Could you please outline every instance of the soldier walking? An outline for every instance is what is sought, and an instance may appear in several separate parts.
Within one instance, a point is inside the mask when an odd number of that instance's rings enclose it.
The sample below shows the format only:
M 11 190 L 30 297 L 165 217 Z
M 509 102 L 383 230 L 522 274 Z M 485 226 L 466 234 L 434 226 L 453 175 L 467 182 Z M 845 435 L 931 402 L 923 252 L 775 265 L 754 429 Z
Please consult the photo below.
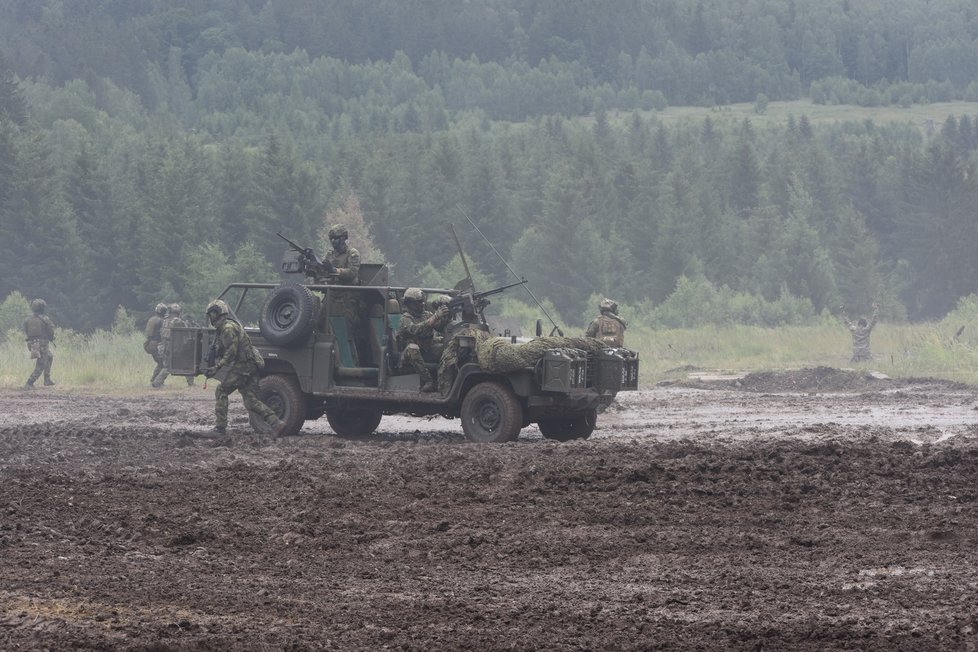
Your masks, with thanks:
M 174 303 L 168 307 L 167 316 L 163 321 L 160 331 L 159 357 L 163 366 L 152 382 L 153 388 L 162 388 L 166 379 L 170 374 L 171 337 L 173 328 L 187 326 L 186 322 L 181 317 L 182 308 L 179 304 Z M 194 382 L 193 376 L 186 376 L 187 386 L 192 386 Z
M 36 360 L 35 368 L 25 383 L 25 389 L 33 389 L 35 381 L 43 374 L 45 387 L 56 385 L 51 378 L 51 368 L 53 361 L 53 356 L 49 345 L 55 341 L 54 325 L 51 319 L 44 313 L 46 309 L 46 303 L 43 299 L 37 298 L 31 301 L 30 306 L 33 314 L 23 321 L 23 330 L 31 358 Z
M 163 360 L 160 354 L 160 346 L 162 338 L 161 332 L 164 320 L 167 314 L 167 306 L 163 303 L 158 303 L 154 310 L 154 315 L 150 317 L 146 324 L 144 332 L 146 339 L 144 343 L 144 350 L 153 357 L 156 364 L 150 379 L 150 384 L 155 387 L 156 380 L 163 368 Z
M 627 326 L 625 320 L 618 316 L 618 304 L 613 300 L 604 297 L 599 303 L 600 314 L 587 328 L 585 336 L 599 339 L 610 347 L 622 347 L 624 342 L 624 333 Z
M 259 369 L 265 364 L 252 344 L 249 337 L 237 320 L 231 316 L 229 307 L 223 300 L 217 299 L 208 305 L 206 312 L 209 321 L 216 329 L 216 362 L 204 372 L 208 378 L 215 376 L 220 370 L 226 370 L 226 375 L 215 390 L 215 426 L 210 434 L 223 437 L 227 430 L 229 397 L 234 391 L 239 391 L 246 408 L 261 417 L 273 430 L 276 436 L 280 433 L 285 424 L 278 417 L 276 413 L 258 398 L 259 380 Z

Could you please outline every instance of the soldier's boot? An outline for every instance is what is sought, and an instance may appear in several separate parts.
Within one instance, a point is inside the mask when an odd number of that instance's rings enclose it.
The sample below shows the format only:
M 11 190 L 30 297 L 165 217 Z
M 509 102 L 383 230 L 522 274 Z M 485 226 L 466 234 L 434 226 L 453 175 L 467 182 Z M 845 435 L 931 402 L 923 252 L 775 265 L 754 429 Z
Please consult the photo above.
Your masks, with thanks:
M 273 438 L 277 438 L 283 436 L 286 426 L 286 422 L 278 418 L 274 418 L 276 419 L 270 424 L 271 429 L 271 433 L 270 433 Z
M 53 386 L 56 384 L 50 377 L 46 377 L 44 380 L 44 385 L 47 386 Z
M 436 385 L 433 381 L 429 381 L 425 383 L 420 387 L 420 392 L 425 393 L 435 392 L 438 391 Z
M 34 382 L 30 380 L 29 380 L 24 384 L 24 389 L 34 389 Z
M 227 431 L 226 427 L 222 426 L 215 426 L 214 428 L 206 432 L 205 435 L 212 437 L 224 437 L 227 435 Z

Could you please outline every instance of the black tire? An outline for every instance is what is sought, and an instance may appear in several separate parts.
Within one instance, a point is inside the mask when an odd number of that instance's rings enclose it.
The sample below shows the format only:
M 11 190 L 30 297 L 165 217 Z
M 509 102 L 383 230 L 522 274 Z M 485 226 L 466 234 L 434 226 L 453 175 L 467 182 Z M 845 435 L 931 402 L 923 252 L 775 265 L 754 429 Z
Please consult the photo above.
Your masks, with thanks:
M 328 423 L 334 432 L 341 437 L 356 438 L 366 437 L 374 433 L 382 420 L 382 413 L 378 410 L 367 408 L 349 408 L 345 409 L 331 408 L 325 412 Z
M 260 333 L 268 343 L 280 346 L 287 346 L 304 342 L 314 329 L 318 317 L 320 301 L 308 288 L 296 283 L 283 283 L 271 291 L 263 304 L 259 320 Z
M 538 427 L 545 438 L 563 442 L 579 439 L 587 439 L 592 433 L 596 425 L 597 412 L 594 408 L 580 413 L 576 413 L 566 418 L 560 418 L 542 419 L 538 421 Z
M 495 443 L 512 441 L 517 438 L 522 426 L 523 418 L 523 408 L 515 394 L 507 386 L 494 382 L 482 382 L 471 388 L 462 401 L 461 410 L 461 418 L 463 430 L 467 438 L 471 441 L 483 443 Z
M 275 412 L 286 425 L 280 434 L 284 436 L 290 436 L 298 434 L 306 419 L 308 409 L 306 399 L 295 377 L 277 374 L 272 374 L 261 379 L 258 394 L 259 399 Z M 253 413 L 249 413 L 249 418 L 252 428 L 257 432 L 264 435 L 272 435 L 272 430 L 261 417 Z

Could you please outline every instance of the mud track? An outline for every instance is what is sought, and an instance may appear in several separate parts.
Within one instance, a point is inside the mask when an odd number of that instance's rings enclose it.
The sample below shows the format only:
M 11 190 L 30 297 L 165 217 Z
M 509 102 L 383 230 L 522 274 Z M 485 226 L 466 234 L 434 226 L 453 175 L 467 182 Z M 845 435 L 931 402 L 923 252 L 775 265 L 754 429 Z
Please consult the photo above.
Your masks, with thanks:
M 978 416 L 973 389 L 934 382 L 871 382 L 827 393 L 810 383 L 785 381 L 788 391 L 770 391 L 770 378 L 688 387 L 659 387 L 620 397 L 588 442 L 553 444 L 529 426 L 512 445 L 465 444 L 457 421 L 385 418 L 376 437 L 356 442 L 332 436 L 324 420 L 307 424 L 301 435 L 261 445 L 249 431 L 240 401 L 232 400 L 232 435 L 222 442 L 199 437 L 212 421 L 213 397 L 197 388 L 126 398 L 81 396 L 65 391 L 0 392 L 0 649 L 547 649 L 922 650 L 978 647 Z

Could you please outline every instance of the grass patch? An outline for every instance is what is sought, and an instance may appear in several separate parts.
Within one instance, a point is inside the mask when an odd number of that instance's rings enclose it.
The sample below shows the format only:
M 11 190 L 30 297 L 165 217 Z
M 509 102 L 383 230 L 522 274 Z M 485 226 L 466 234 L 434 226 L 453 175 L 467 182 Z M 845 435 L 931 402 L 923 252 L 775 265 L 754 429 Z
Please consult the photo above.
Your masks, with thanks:
M 745 371 L 771 371 L 822 366 L 841 368 L 850 367 L 877 370 L 895 377 L 932 377 L 978 385 L 978 330 L 966 330 L 956 339 L 957 323 L 951 319 L 940 322 L 923 324 L 879 324 L 873 332 L 871 346 L 875 359 L 871 362 L 851 363 L 851 336 L 842 325 L 831 322 L 816 325 L 773 328 L 739 325 L 713 326 L 685 329 L 653 330 L 632 325 L 627 332 L 626 345 L 641 352 L 641 380 L 645 387 L 663 379 L 684 375 L 683 367 Z M 141 334 L 118 335 L 102 331 L 87 336 L 59 330 L 52 375 L 59 387 L 86 393 L 140 393 L 146 391 L 155 362 L 143 351 Z M 21 388 L 34 366 L 22 339 L 8 338 L 0 347 L 0 387 L 10 389 Z M 167 381 L 167 390 L 183 390 L 186 386 L 182 379 L 174 377 Z

